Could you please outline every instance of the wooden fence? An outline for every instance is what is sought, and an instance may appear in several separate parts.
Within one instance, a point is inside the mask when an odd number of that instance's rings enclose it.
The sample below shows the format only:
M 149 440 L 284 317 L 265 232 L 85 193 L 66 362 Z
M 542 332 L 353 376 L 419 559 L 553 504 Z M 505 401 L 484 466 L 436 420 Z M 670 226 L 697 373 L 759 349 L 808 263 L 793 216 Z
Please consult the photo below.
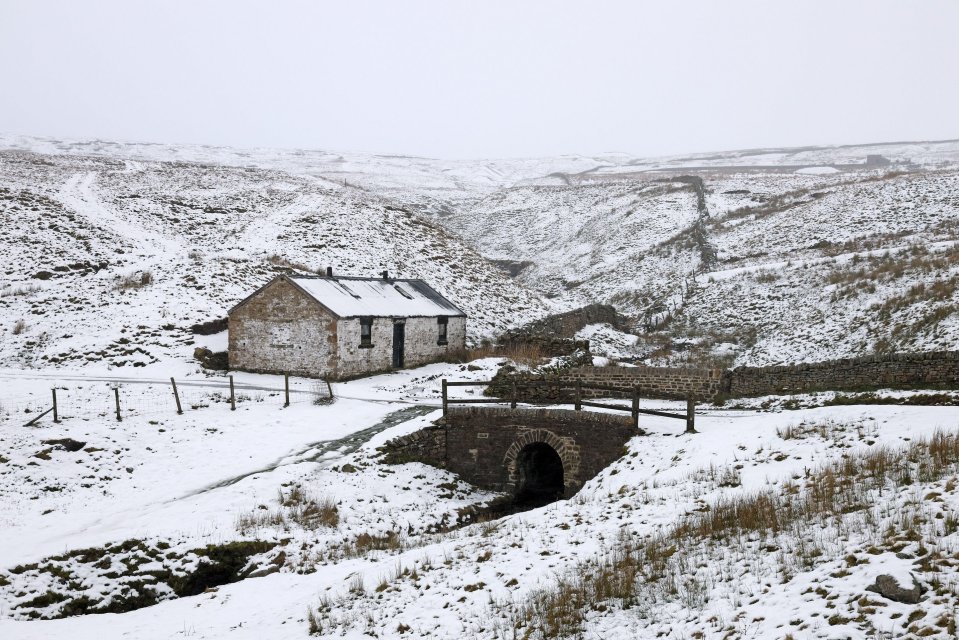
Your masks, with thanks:
M 686 413 L 677 413 L 640 408 L 640 395 L 638 387 L 634 387 L 630 392 L 631 406 L 610 404 L 583 399 L 583 390 L 594 390 L 612 392 L 622 394 L 624 390 L 620 387 L 578 382 L 566 383 L 557 381 L 523 382 L 523 386 L 548 386 L 558 391 L 573 390 L 573 401 L 558 400 L 548 404 L 572 404 L 575 411 L 581 411 L 583 407 L 630 412 L 638 429 L 639 414 L 685 420 L 687 433 L 695 433 L 695 401 L 693 397 L 686 398 Z M 442 382 L 442 399 L 443 415 L 446 416 L 449 404 L 500 404 L 509 403 L 510 407 L 516 409 L 519 399 L 516 381 L 512 382 L 512 392 L 509 399 L 485 398 L 449 398 L 448 387 L 489 386 L 493 381 L 448 381 L 444 378 Z

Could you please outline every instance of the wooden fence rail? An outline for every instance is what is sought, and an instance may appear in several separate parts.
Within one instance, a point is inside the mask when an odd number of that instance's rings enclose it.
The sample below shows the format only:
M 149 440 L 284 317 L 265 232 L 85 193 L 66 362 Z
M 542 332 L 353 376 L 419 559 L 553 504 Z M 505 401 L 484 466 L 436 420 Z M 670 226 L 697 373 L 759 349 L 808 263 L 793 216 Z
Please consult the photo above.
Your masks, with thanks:
M 640 390 L 637 386 L 631 389 L 631 406 L 626 406 L 583 400 L 582 390 L 597 390 L 621 393 L 625 392 L 624 388 L 581 382 L 569 383 L 542 381 L 525 381 L 522 386 L 544 386 L 554 388 L 558 391 L 567 390 L 574 390 L 574 398 L 572 402 L 560 400 L 546 404 L 572 404 L 577 412 L 584 407 L 630 412 L 638 429 L 639 414 L 685 420 L 687 433 L 695 433 L 695 400 L 691 395 L 687 400 L 685 413 L 677 413 L 639 408 Z M 513 382 L 511 388 L 511 397 L 507 400 L 492 398 L 473 399 L 457 398 L 449 398 L 448 387 L 489 386 L 493 381 L 449 381 L 444 378 L 442 382 L 442 401 L 443 415 L 447 416 L 449 404 L 500 404 L 508 402 L 511 408 L 516 408 L 519 400 L 517 383 Z

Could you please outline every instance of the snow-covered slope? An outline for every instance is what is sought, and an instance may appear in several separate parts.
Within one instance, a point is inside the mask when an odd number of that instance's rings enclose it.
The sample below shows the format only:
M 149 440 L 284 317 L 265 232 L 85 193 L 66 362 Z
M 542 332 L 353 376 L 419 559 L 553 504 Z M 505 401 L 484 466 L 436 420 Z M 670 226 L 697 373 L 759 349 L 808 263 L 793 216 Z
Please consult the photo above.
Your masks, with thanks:
M 0 422 L 0 520 L 6 536 L 0 550 L 0 636 L 19 638 L 243 638 L 339 638 L 658 638 L 670 634 L 699 638 L 856 638 L 955 637 L 958 575 L 953 553 L 959 538 L 959 446 L 947 439 L 929 456 L 896 461 L 895 451 L 959 426 L 956 406 L 843 406 L 776 412 L 701 407 L 695 435 L 673 420 L 648 416 L 622 458 L 587 483 L 573 499 L 463 528 L 456 521 L 492 496 L 469 487 L 447 472 L 420 464 L 385 465 L 375 448 L 387 440 L 420 428 L 437 416 L 438 379 L 484 379 L 498 364 L 491 359 L 466 366 L 436 365 L 334 386 L 335 404 L 297 403 L 287 409 L 267 393 L 249 392 L 235 411 L 202 388 L 207 401 L 177 417 L 160 384 L 123 390 L 131 408 L 120 429 L 108 411 L 97 417 L 95 399 L 110 390 L 79 376 L 68 384 L 76 397 L 94 404 L 92 414 L 75 405 L 65 423 L 31 428 Z M 718 523 L 717 534 L 669 538 L 639 567 L 621 564 L 626 552 L 641 553 L 667 533 L 755 495 L 821 497 L 823 513 L 797 522 L 782 514 L 777 529 Z M 190 576 L 213 550 L 256 544 L 251 561 L 259 576 L 175 598 L 176 576 Z M 911 572 L 925 589 L 921 603 L 899 603 L 865 589 L 882 574 L 891 574 L 911 588 Z M 630 569 L 614 582 L 619 588 L 583 603 L 579 596 L 611 562 Z M 30 373 L 3 380 L 8 393 L 46 398 L 48 381 Z M 38 619 L 112 606 L 125 613 Z M 280 385 L 277 378 L 241 374 L 240 384 Z M 312 521 L 302 510 L 315 502 L 327 510 L 323 522 Z M 862 483 L 849 483 L 861 460 L 874 461 Z M 560 633 L 544 634 L 550 615 L 563 626 Z M 676 410 L 676 403 L 646 401 L 643 406 Z M 80 439 L 82 448 L 59 446 L 60 438 Z
M 4 223 L 0 246 L 4 265 L 0 280 L 0 363 L 27 366 L 91 362 L 119 366 L 139 366 L 191 354 L 189 326 L 223 316 L 229 308 L 283 269 L 322 270 L 331 265 L 339 274 L 371 276 L 385 269 L 397 277 L 421 277 L 470 314 L 469 332 L 473 339 L 491 335 L 546 312 L 538 296 L 516 283 L 439 226 L 376 194 L 313 177 L 268 169 L 190 163 L 123 160 L 105 156 L 48 155 L 6 150 L 0 154 L 0 215 Z
M 952 246 L 959 238 L 959 178 L 953 144 L 943 144 L 941 153 L 926 148 L 931 165 L 897 164 L 879 168 L 860 166 L 823 173 L 803 173 L 792 167 L 678 169 L 674 171 L 618 171 L 566 177 L 561 183 L 514 186 L 467 202 L 437 220 L 472 243 L 482 254 L 511 265 L 519 281 L 551 298 L 557 307 L 607 301 L 632 318 L 639 333 L 654 332 L 639 344 L 636 354 L 657 361 L 675 361 L 690 355 L 670 350 L 668 346 L 697 344 L 708 358 L 712 344 L 730 346 L 726 353 L 740 364 L 773 364 L 859 355 L 876 351 L 956 348 L 959 343 L 959 297 L 956 286 L 959 269 Z
M 571 636 L 613 638 L 952 638 L 956 636 L 959 444 L 943 437 L 921 451 L 920 439 L 959 429 L 956 394 L 886 391 L 866 399 L 911 404 L 827 406 L 833 395 L 743 401 L 734 408 L 698 407 L 697 435 L 664 418 L 647 416 L 623 456 L 568 501 L 463 527 L 492 496 L 424 464 L 385 465 L 375 448 L 439 417 L 439 380 L 488 380 L 502 363 L 492 358 L 465 365 L 441 364 L 333 385 L 335 403 L 318 402 L 314 381 L 293 380 L 294 404 L 284 408 L 281 378 L 240 373 L 236 411 L 225 401 L 226 385 L 195 371 L 189 325 L 221 317 L 231 305 L 278 272 L 326 268 L 361 276 L 382 271 L 425 279 L 470 314 L 473 339 L 584 302 L 611 301 L 631 317 L 641 338 L 592 324 L 578 335 L 605 343 L 611 356 L 674 360 L 681 354 L 758 363 L 811 359 L 889 349 L 956 348 L 959 271 L 959 146 L 955 142 L 749 151 L 654 159 L 624 156 L 461 162 L 354 154 L 0 138 L 0 381 L 0 638 L 304 638 L 498 638 Z M 727 516 L 759 495 L 775 508 L 827 494 L 808 518 L 775 519 L 787 510 L 774 508 L 753 523 Z M 912 605 L 866 590 L 883 573 L 908 589 L 914 577 L 925 593 Z M 184 414 L 176 414 L 168 377 L 179 382 Z M 50 403 L 56 387 L 61 423 L 40 414 Z M 717 522 L 704 536 L 688 533 L 716 514 Z M 895 163 L 854 167 L 872 153 Z M 476 387 L 451 387 L 453 392 L 476 400 Z M 643 401 L 646 408 L 676 409 L 675 403 Z
M 24 364 L 108 359 L 116 365 L 161 361 L 157 353 L 187 353 L 184 326 L 216 317 L 278 270 L 293 265 L 365 276 L 386 269 L 400 276 L 425 278 L 470 313 L 472 337 L 485 337 L 545 314 L 599 301 L 615 304 L 641 335 L 632 357 L 652 362 L 771 364 L 891 351 L 953 348 L 959 343 L 954 242 L 959 241 L 959 141 L 748 150 L 646 159 L 619 153 L 551 158 L 457 161 L 354 153 L 57 140 L 0 135 L 0 202 L 7 225 L 0 246 L 7 263 L 0 285 L 4 338 L 0 362 Z M 113 327 L 120 308 L 126 325 Z

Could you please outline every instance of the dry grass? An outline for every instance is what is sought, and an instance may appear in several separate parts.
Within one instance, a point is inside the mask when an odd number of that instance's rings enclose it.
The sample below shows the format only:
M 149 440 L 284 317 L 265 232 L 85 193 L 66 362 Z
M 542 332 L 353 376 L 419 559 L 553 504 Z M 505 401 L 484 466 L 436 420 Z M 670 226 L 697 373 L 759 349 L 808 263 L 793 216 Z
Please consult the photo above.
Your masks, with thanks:
M 480 359 L 493 357 L 500 358 L 505 358 L 517 364 L 532 367 L 539 366 L 547 359 L 540 345 L 532 344 L 515 344 L 500 346 L 486 344 L 471 348 L 449 351 L 444 361 L 455 363 L 467 363 Z
M 24 320 L 20 319 L 14 323 L 12 331 L 13 335 L 19 335 L 23 334 L 26 330 L 27 326 Z
M 605 557 L 574 569 L 550 588 L 534 591 L 524 602 L 498 604 L 510 616 L 513 633 L 523 638 L 558 638 L 582 635 L 585 618 L 592 611 L 604 611 L 614 605 L 625 608 L 650 606 L 659 594 L 678 599 L 689 608 L 702 607 L 708 599 L 708 586 L 691 575 L 688 550 L 704 543 L 726 548 L 751 544 L 779 534 L 789 534 L 795 545 L 788 554 L 780 554 L 782 579 L 787 581 L 798 569 L 808 569 L 822 561 L 823 549 L 817 542 L 807 542 L 809 530 L 821 530 L 825 522 L 860 512 L 867 523 L 877 493 L 947 479 L 959 470 L 959 435 L 936 432 L 932 437 L 914 442 L 903 449 L 875 448 L 808 471 L 801 484 L 786 483 L 779 491 L 767 490 L 724 498 L 700 512 L 690 515 L 668 532 L 640 541 L 625 533 Z M 922 518 L 903 512 L 900 524 L 889 533 L 894 539 L 923 540 L 919 530 Z M 944 524 L 932 524 L 931 535 L 936 538 Z M 950 518 L 953 527 L 959 529 L 959 518 Z
M 872 306 L 869 310 L 875 313 L 879 319 L 887 320 L 895 313 L 910 306 L 923 302 L 944 302 L 953 298 L 959 285 L 959 275 L 946 279 L 935 279 L 930 283 L 920 282 L 910 287 L 905 293 L 888 298 L 883 302 Z
M 25 296 L 38 291 L 42 289 L 39 285 L 31 284 L 24 284 L 26 285 L 10 286 L 0 290 L 0 298 L 6 297 Z
M 900 231 L 900 232 L 857 238 L 841 242 L 834 242 L 827 240 L 823 240 L 810 247 L 820 250 L 823 255 L 832 257 L 845 254 L 873 251 L 887 247 L 894 243 L 900 243 L 913 232 L 910 231 Z
M 115 289 L 122 291 L 140 289 L 153 283 L 153 276 L 151 271 L 143 271 L 141 272 L 129 274 L 120 278 L 115 285 Z
M 534 368 L 543 363 L 547 359 L 540 345 L 535 344 L 519 344 L 507 346 L 500 350 L 500 355 L 510 360 L 518 365 Z
M 302 263 L 291 261 L 277 254 L 274 254 L 267 257 L 267 262 L 277 267 L 294 270 L 307 273 L 318 273 L 318 270 L 312 268 Z
M 908 273 L 925 274 L 947 270 L 959 261 L 959 246 L 955 246 L 943 251 L 932 252 L 923 244 L 912 244 L 906 249 L 893 253 L 888 251 L 883 254 L 863 257 L 855 255 L 841 267 L 835 269 L 827 275 L 827 283 L 844 285 L 864 281 L 889 281 L 901 278 Z
M 309 494 L 298 485 L 294 485 L 285 492 L 281 490 L 278 496 L 278 508 L 271 509 L 265 505 L 261 505 L 251 513 L 237 516 L 236 527 L 240 533 L 247 535 L 263 528 L 276 528 L 288 530 L 294 526 L 312 531 L 321 527 L 336 528 L 339 523 L 339 515 L 337 506 L 333 500 L 328 498 L 319 499 Z
M 766 283 L 766 284 L 778 281 L 781 275 L 773 271 L 765 270 L 761 270 L 755 274 L 754 278 L 757 283 Z

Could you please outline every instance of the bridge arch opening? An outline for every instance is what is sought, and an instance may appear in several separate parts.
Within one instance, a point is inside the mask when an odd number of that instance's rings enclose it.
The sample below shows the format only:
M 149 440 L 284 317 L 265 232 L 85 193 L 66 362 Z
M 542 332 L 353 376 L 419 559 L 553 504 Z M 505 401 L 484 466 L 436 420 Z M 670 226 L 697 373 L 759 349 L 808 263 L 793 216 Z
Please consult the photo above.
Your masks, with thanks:
M 552 446 L 543 442 L 536 442 L 526 446 L 517 454 L 516 465 L 519 477 L 515 499 L 515 504 L 530 507 L 542 506 L 563 497 L 565 491 L 563 462 L 560 456 Z

